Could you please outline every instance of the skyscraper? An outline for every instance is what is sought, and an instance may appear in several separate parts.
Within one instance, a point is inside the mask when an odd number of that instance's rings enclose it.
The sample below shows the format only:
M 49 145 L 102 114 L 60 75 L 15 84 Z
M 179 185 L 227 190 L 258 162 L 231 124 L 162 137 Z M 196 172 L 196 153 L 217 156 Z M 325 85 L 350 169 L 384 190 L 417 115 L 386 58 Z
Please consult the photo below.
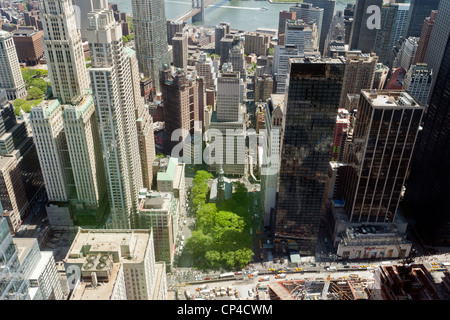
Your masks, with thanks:
M 22 272 L 19 269 L 20 265 L 18 257 L 18 248 L 14 245 L 12 237 L 9 230 L 7 220 L 0 216 L 0 256 L 2 256 L 2 262 L 6 267 L 0 269 L 0 277 L 2 280 L 2 290 L 0 290 L 0 300 L 30 300 L 30 296 L 28 291 L 29 287 L 29 283 Z M 2 206 L 0 202 L 0 210 Z
M 393 3 L 391 4 L 384 4 L 381 10 L 381 28 L 377 30 L 375 42 L 373 51 L 378 55 L 380 62 L 388 64 L 392 48 L 397 40 L 403 35 L 408 15 L 410 4 L 401 4 Z
M 162 98 L 164 102 L 165 136 L 165 144 L 166 152 L 170 154 L 174 146 L 178 144 L 180 140 L 172 141 L 172 134 L 177 132 L 176 130 L 181 129 L 186 131 L 184 133 L 194 134 L 195 126 L 195 122 L 199 120 L 198 109 L 198 83 L 196 79 L 192 74 L 188 74 L 186 70 L 178 69 L 175 71 L 168 67 L 161 71 L 160 79 L 161 85 Z
M 87 40 L 87 32 L 88 22 L 87 17 L 88 13 L 92 11 L 97 9 L 108 8 L 108 0 L 72 0 L 74 6 L 77 6 L 79 9 L 79 22 L 80 31 L 83 41 Z
M 438 10 L 437 16 L 429 42 L 428 49 L 425 58 L 425 62 L 437 77 L 439 71 L 440 65 L 446 59 L 443 59 L 444 54 L 446 51 L 446 40 L 450 34 L 450 1 L 441 1 Z
M 101 144 L 107 181 L 108 196 L 111 209 L 111 223 L 107 225 L 113 228 L 124 229 L 132 227 L 134 215 L 137 211 L 139 190 L 143 184 L 136 122 L 135 105 L 135 91 L 131 68 L 126 51 L 123 47 L 121 25 L 115 21 L 112 10 L 96 10 L 88 14 L 89 27 L 88 32 L 92 67 L 89 69 L 94 97 Z
M 134 39 L 137 56 L 139 63 L 140 72 L 153 79 L 154 89 L 156 92 L 160 92 L 159 76 L 159 72 L 165 64 L 170 65 L 170 53 L 168 52 L 167 37 L 167 27 L 165 13 L 165 5 L 163 0 L 132 0 L 133 21 L 133 25 L 135 37 Z
M 402 189 L 408 174 L 417 136 L 425 108 L 417 103 L 409 94 L 403 91 L 383 90 L 362 90 L 361 94 L 353 137 L 348 147 L 347 161 L 349 165 L 343 180 L 342 196 L 350 222 L 393 222 L 400 201 Z
M 156 155 L 155 146 L 155 140 L 153 128 L 153 119 L 149 111 L 149 106 L 145 104 L 145 100 L 142 95 L 141 88 L 141 83 L 139 75 L 139 67 L 135 51 L 128 47 L 124 49 L 127 55 L 130 66 L 133 89 L 134 105 L 139 147 L 139 151 L 141 162 L 141 167 L 143 183 L 143 188 L 151 189 L 153 178 L 153 163 Z
M 215 53 L 218 54 L 219 54 L 220 50 L 220 42 L 222 39 L 223 38 L 230 33 L 230 24 L 225 22 L 221 22 L 218 26 L 215 27 Z
M 324 13 L 324 9 L 314 6 L 310 3 L 306 3 L 298 4 L 298 3 L 294 6 L 289 7 L 291 11 L 296 13 L 296 19 L 302 20 L 308 22 L 314 21 L 316 24 L 318 36 L 318 47 L 321 42 L 321 37 L 322 33 L 321 32 L 323 23 Z
M 441 2 L 445 2 L 447 1 L 435 0 L 411 0 L 410 2 L 411 6 L 409 11 L 408 18 L 407 26 L 404 33 L 404 38 L 407 38 L 411 36 L 416 37 L 420 37 L 422 28 L 423 22 L 428 15 L 432 10 L 437 10 Z
M 6 90 L 6 93 L 9 100 L 14 100 L 20 98 L 25 98 L 27 94 L 24 81 L 21 72 L 18 58 L 12 34 L 6 31 L 0 30 L 0 63 L 3 67 L 0 70 L 0 88 Z
M 231 63 L 226 63 L 218 75 L 217 82 L 217 93 L 216 108 L 212 115 L 210 125 L 210 129 L 216 129 L 220 131 L 223 138 L 223 146 L 214 150 L 214 155 L 220 163 L 211 163 L 210 169 L 219 172 L 222 163 L 223 169 L 226 174 L 240 175 L 241 176 L 245 174 L 245 127 L 246 129 L 244 118 L 245 114 L 241 99 L 242 81 L 239 72 L 235 71 Z M 207 144 L 212 141 L 207 138 Z M 231 142 L 228 144 L 227 138 Z
M 74 289 L 75 299 L 95 300 L 100 299 L 110 299 L 111 294 L 117 298 L 132 300 L 167 300 L 167 285 L 165 263 L 155 262 L 154 239 L 152 230 L 115 230 L 79 229 L 66 256 L 63 261 L 66 268 L 75 265 L 81 268 L 80 280 Z M 95 295 L 91 292 L 104 286 L 98 285 L 102 280 L 106 281 L 103 289 Z M 92 282 L 87 291 L 86 282 Z M 113 282 L 113 285 L 108 285 L 108 282 Z M 121 287 L 116 291 L 117 286 Z
M 318 51 L 319 46 L 319 35 L 317 31 L 317 25 L 313 22 L 309 22 L 297 19 L 297 20 L 286 20 L 285 41 L 286 45 L 295 45 L 298 49 L 301 54 L 308 52 L 313 52 Z
M 206 89 L 211 89 L 215 90 L 216 82 L 216 73 L 218 68 L 218 64 L 217 60 L 215 61 L 208 57 L 206 53 L 202 53 L 199 58 L 195 65 L 198 76 L 203 77 L 204 79 L 204 84 Z
M 69 198 L 68 181 L 68 173 L 67 171 L 69 159 L 67 154 L 63 154 L 63 150 L 67 150 L 67 144 L 64 131 L 63 112 L 62 106 L 58 100 L 46 100 L 31 110 L 30 121 L 42 171 L 49 202 L 68 202 Z
M 400 66 L 404 68 L 406 71 L 409 70 L 410 66 L 411 66 L 414 59 L 417 51 L 419 38 L 412 37 L 408 37 L 410 38 L 406 39 L 402 46 L 403 51 L 401 57 L 400 62 Z
M 244 34 L 245 40 L 244 53 L 247 55 L 254 53 L 258 56 L 264 56 L 266 55 L 269 48 L 270 42 L 270 36 L 266 34 L 260 33 L 250 32 L 248 32 Z
M 336 0 L 308 0 L 307 2 L 312 4 L 315 7 L 323 8 L 324 9 L 322 25 L 320 37 L 319 48 L 319 50 L 322 54 L 324 51 L 326 38 L 330 28 L 333 18 L 336 4 Z
M 217 102 L 216 106 L 217 114 L 217 121 L 223 122 L 230 121 L 236 121 L 239 119 L 240 101 L 240 81 L 239 72 L 233 68 L 226 68 L 231 65 L 228 63 L 218 75 L 217 82 L 218 89 L 217 92 Z
M 322 201 L 327 180 L 328 167 L 339 102 L 336 98 L 341 94 L 345 63 L 341 58 L 294 58 L 289 60 L 289 77 L 287 83 L 286 103 L 283 128 L 281 159 L 279 178 L 278 199 L 275 222 L 275 237 L 279 236 L 296 239 L 300 254 L 309 254 L 314 253 L 322 211 Z
M 280 11 L 279 16 L 278 36 L 278 45 L 284 45 L 285 43 L 284 38 L 285 40 L 286 21 L 289 20 L 295 20 L 296 18 L 296 14 L 295 12 L 287 11 Z
M 180 33 L 176 33 L 174 37 L 172 39 L 172 43 L 173 63 L 174 67 L 183 69 L 187 67 L 188 63 L 188 38 L 186 34 Z
M 231 63 L 234 71 L 239 72 L 240 76 L 242 80 L 246 81 L 246 64 L 243 45 L 240 41 L 238 44 L 233 46 L 230 50 L 228 57 L 228 63 Z
M 378 57 L 374 53 L 370 54 L 365 54 L 356 50 L 347 52 L 346 57 L 345 73 L 339 105 L 341 109 L 345 106 L 345 102 L 347 98 L 347 94 L 359 94 L 362 89 L 371 89 L 373 85 L 374 75 L 378 61 Z
M 84 95 L 74 98 L 72 104 L 62 106 L 63 110 L 63 118 L 65 137 L 70 160 L 71 174 L 69 185 L 69 199 L 75 207 L 74 214 L 79 224 L 86 225 L 103 225 L 109 208 L 108 204 L 106 180 L 97 121 L 95 114 L 94 98 L 89 90 Z
M 443 38 L 439 39 L 447 44 L 443 47 L 442 63 L 438 73 L 432 72 L 435 78 L 427 112 L 412 166 L 410 177 L 407 184 L 405 196 L 409 213 L 416 219 L 416 228 L 422 236 L 423 240 L 434 245 L 450 245 L 450 199 L 449 195 L 450 175 L 449 167 L 450 157 L 450 120 L 448 116 L 450 112 L 450 38 L 448 34 L 445 42 Z
M 430 39 L 434 25 L 437 14 L 437 10 L 433 10 L 430 15 L 430 16 L 426 18 L 424 22 L 419 40 L 418 47 L 415 58 L 414 59 L 413 64 L 422 63 L 425 61 L 425 57 L 428 49 Z
M 277 94 L 281 94 L 285 92 L 287 86 L 285 85 L 288 72 L 289 60 L 291 58 L 298 57 L 302 57 L 303 55 L 295 45 L 279 45 L 274 47 L 274 54 L 273 71 L 276 81 L 276 90 L 274 90 Z
M 176 33 L 183 32 L 184 22 L 171 20 L 167 20 L 167 36 L 168 44 L 171 45 L 172 45 L 172 39 L 175 35 Z
M 432 73 L 426 64 L 418 64 L 416 65 L 412 65 L 408 71 L 405 77 L 403 85 L 403 89 L 407 91 L 421 106 L 426 106 L 427 104 L 432 85 Z
M 54 96 L 60 99 L 63 104 L 69 104 L 74 97 L 84 94 L 85 90 L 89 88 L 90 82 L 86 68 L 81 35 L 76 23 L 76 14 L 71 0 L 40 0 L 40 13 L 43 25 L 44 33 L 44 48 Z
M 2 257 L 2 268 L 0 268 L 0 277 L 1 281 L 0 300 L 63 300 L 63 294 L 60 280 L 58 275 L 54 258 L 52 252 L 40 252 L 37 239 L 33 238 L 12 238 L 8 228 L 7 220 L 0 216 L 0 257 Z
M 371 53 L 374 47 L 375 40 L 377 32 L 377 29 L 368 24 L 371 19 L 369 19 L 373 13 L 367 8 L 370 6 L 376 6 L 381 9 L 382 8 L 383 0 L 357 0 L 356 5 L 354 19 L 350 38 L 350 42 L 349 46 L 350 50 L 360 50 L 364 53 Z

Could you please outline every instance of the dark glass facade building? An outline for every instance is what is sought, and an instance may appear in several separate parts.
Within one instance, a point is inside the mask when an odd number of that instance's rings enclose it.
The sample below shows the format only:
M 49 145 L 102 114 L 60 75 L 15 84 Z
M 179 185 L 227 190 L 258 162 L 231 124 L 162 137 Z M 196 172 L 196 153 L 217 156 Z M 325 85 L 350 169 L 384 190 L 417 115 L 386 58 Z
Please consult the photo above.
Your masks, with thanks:
M 306 58 L 294 58 L 289 61 L 289 75 L 286 86 L 287 90 L 286 112 L 282 140 L 281 162 L 279 174 L 279 185 L 275 224 L 275 237 L 291 237 L 296 238 L 300 254 L 309 254 L 314 253 L 322 211 L 322 201 L 326 186 L 331 148 L 332 144 L 345 65 L 343 58 L 324 58 L 315 60 Z
M 315 7 L 323 8 L 324 10 L 322 24 L 321 32 L 320 37 L 319 50 L 322 54 L 324 52 L 325 44 L 328 33 L 333 19 L 336 4 L 336 0 L 309 0 L 303 2 L 307 3 L 311 3 Z
M 412 156 L 424 110 L 406 91 L 376 90 L 363 90 L 361 94 L 353 137 L 347 148 L 347 160 L 348 164 L 343 178 L 341 196 L 345 202 L 345 206 L 350 222 L 393 222 L 399 203 L 403 186 L 410 167 Z
M 432 10 L 437 10 L 440 4 L 440 0 L 411 0 L 410 3 L 411 3 L 406 29 L 404 35 L 405 39 L 411 36 L 416 37 L 420 37 L 424 20 L 427 18 Z
M 371 53 L 373 49 L 377 33 L 377 28 L 369 29 L 367 23 L 367 22 L 373 14 L 370 10 L 367 14 L 367 8 L 373 5 L 377 6 L 381 8 L 384 0 L 357 0 L 350 38 L 350 42 L 349 44 L 350 50 L 360 50 L 364 53 Z M 372 22 L 372 19 L 369 20 Z
M 447 35 L 445 51 L 430 99 L 427 114 L 424 120 L 423 130 L 419 141 L 406 191 L 407 207 L 410 214 L 415 217 L 417 230 L 421 233 L 425 241 L 437 245 L 450 245 L 450 239 L 450 36 Z

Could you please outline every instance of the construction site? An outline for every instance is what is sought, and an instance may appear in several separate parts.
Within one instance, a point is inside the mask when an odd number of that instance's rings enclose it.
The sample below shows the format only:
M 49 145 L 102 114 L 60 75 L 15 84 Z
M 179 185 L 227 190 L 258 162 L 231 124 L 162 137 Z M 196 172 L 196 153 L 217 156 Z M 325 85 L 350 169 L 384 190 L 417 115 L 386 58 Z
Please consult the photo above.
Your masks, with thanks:
M 350 300 L 369 299 L 373 290 L 374 284 L 374 279 L 362 279 L 357 275 L 350 275 L 335 279 L 327 278 L 316 278 L 300 280 L 287 280 L 268 284 L 268 293 L 271 300 Z

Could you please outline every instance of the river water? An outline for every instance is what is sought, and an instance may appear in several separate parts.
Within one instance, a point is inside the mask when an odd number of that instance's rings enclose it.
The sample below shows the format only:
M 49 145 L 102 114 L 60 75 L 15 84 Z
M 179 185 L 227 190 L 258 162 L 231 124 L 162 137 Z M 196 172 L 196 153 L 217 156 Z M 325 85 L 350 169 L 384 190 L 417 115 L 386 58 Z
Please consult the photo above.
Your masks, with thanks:
M 271 3 L 267 1 L 245 0 L 218 0 L 206 8 L 204 25 L 211 26 L 217 25 L 221 22 L 229 22 L 232 29 L 236 29 L 248 31 L 254 31 L 260 27 L 278 29 L 279 12 L 283 10 L 287 10 L 295 4 L 291 3 Z M 165 0 L 166 19 L 173 19 L 191 8 L 192 0 Z M 109 0 L 110 3 L 115 3 L 119 5 L 119 10 L 132 14 L 131 0 Z M 353 3 L 357 0 L 338 0 L 336 6 L 336 10 L 343 10 L 347 3 Z M 262 7 L 267 7 L 268 10 L 261 10 Z

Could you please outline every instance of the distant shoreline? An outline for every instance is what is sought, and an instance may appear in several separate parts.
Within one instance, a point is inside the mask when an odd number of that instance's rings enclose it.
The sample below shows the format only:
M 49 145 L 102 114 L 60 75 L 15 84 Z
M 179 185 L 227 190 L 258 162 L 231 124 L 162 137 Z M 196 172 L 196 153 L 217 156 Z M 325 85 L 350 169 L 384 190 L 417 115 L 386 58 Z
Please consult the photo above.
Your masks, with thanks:
M 292 4 L 303 3 L 303 0 L 295 1 L 280 1 L 268 0 L 268 2 L 275 4 L 287 4 L 291 3 Z

